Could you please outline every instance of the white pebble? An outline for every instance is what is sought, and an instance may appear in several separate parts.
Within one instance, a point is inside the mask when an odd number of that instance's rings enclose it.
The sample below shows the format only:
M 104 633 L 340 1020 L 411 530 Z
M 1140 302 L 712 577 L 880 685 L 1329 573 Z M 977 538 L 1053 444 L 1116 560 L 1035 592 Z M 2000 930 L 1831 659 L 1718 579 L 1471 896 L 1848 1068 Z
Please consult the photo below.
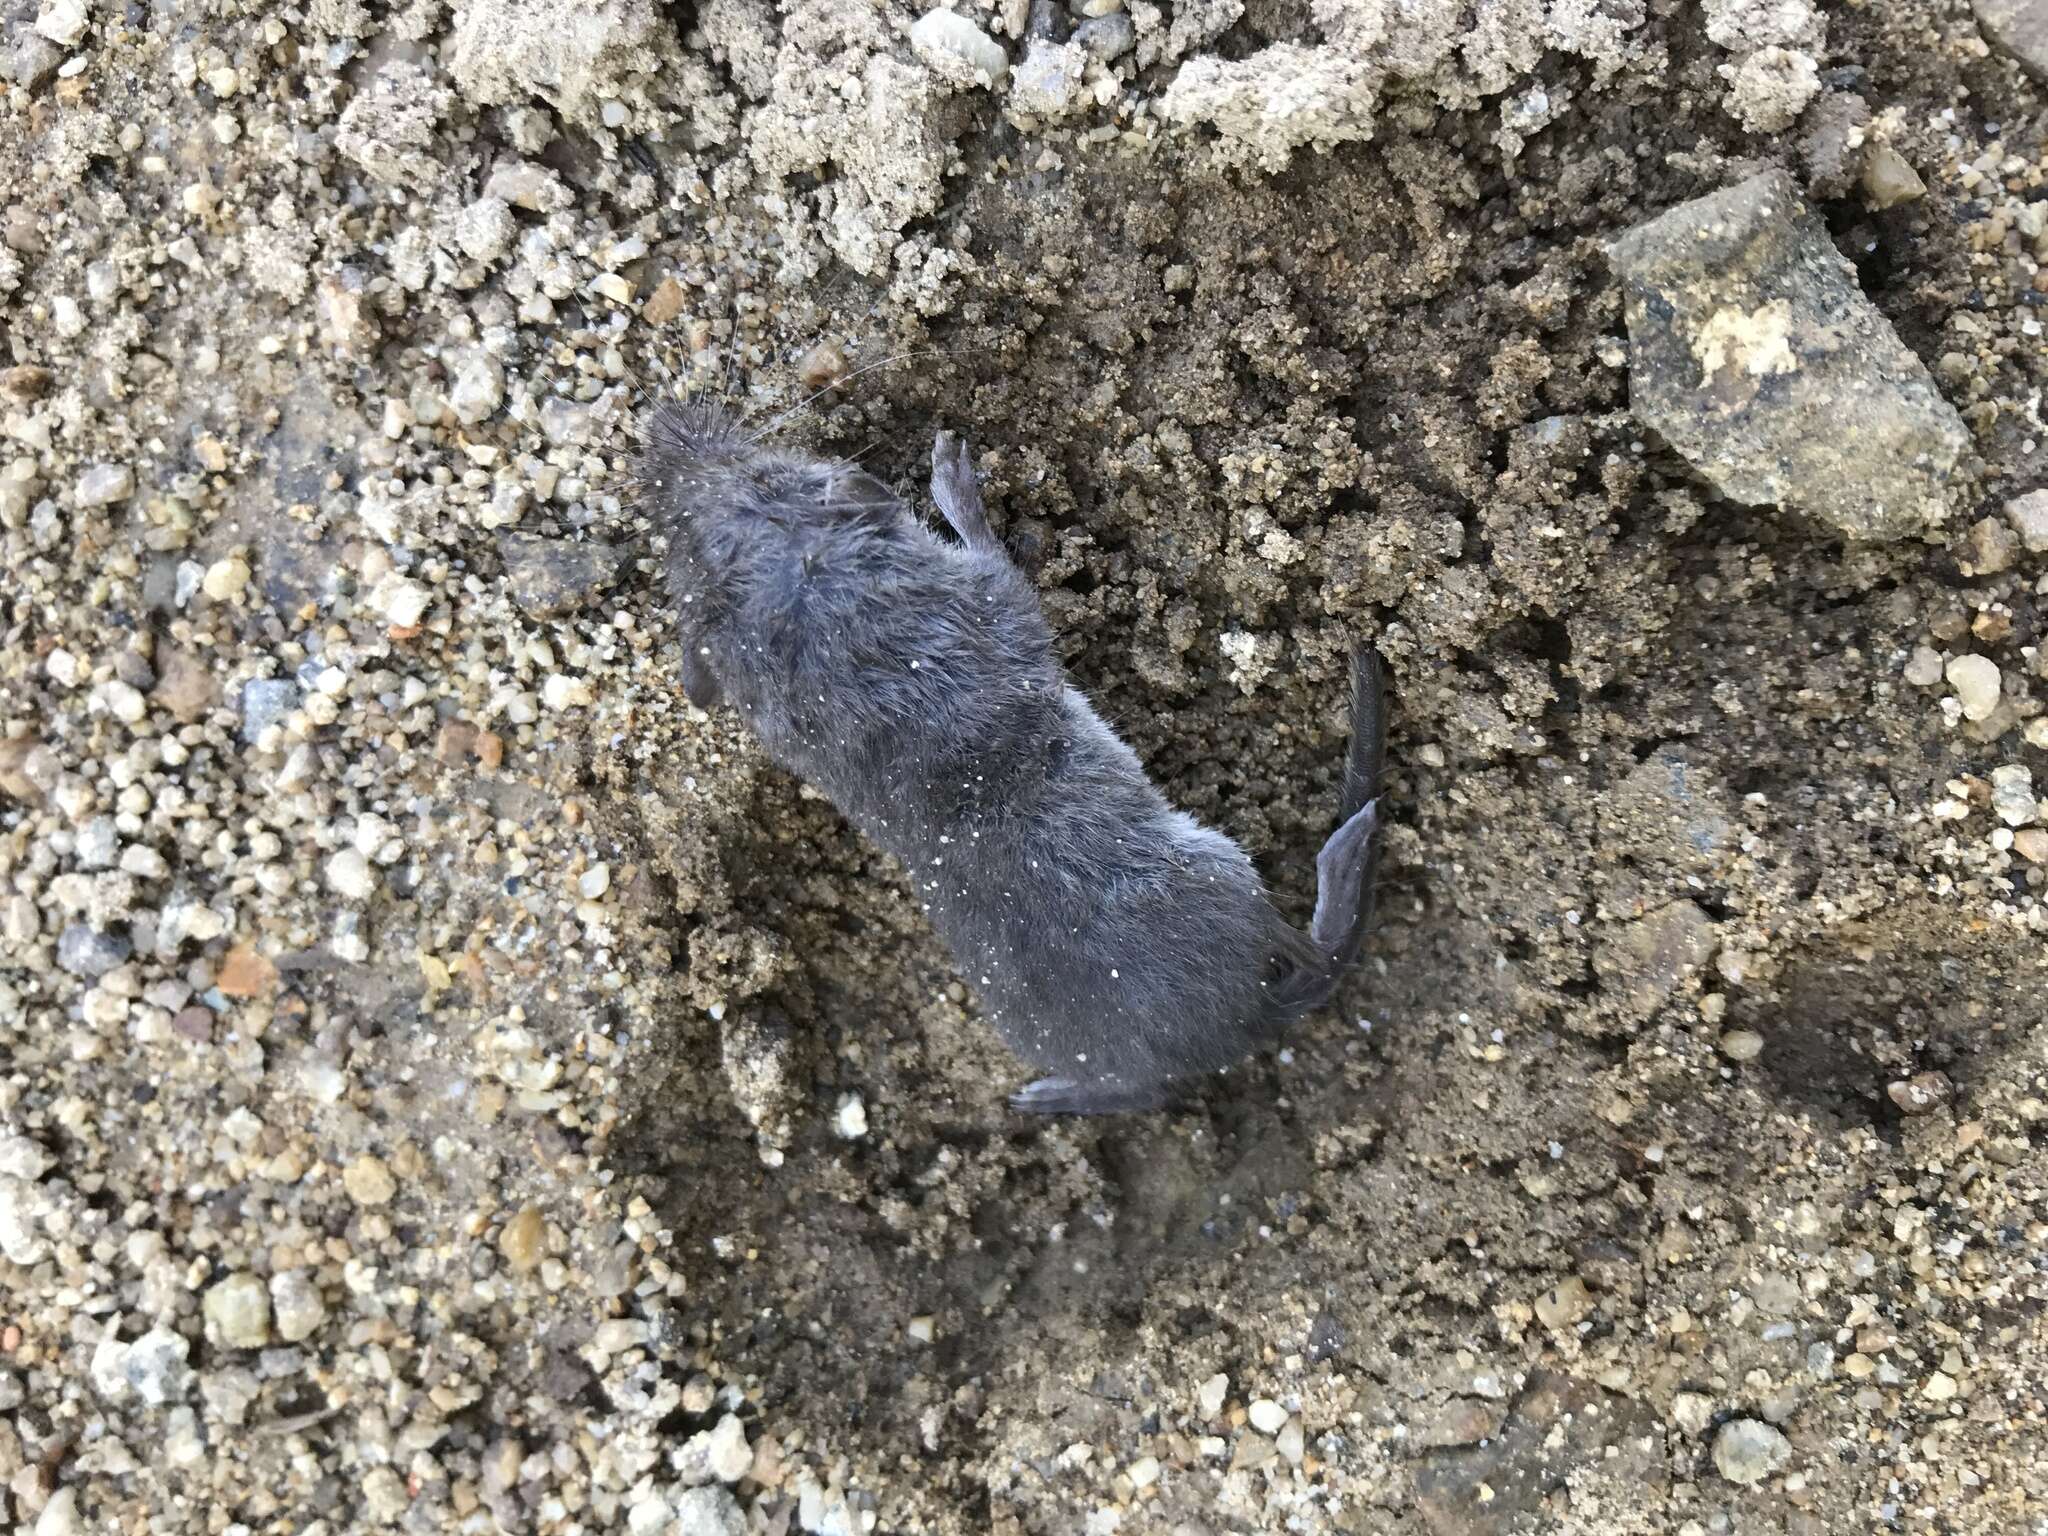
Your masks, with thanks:
M 610 872 L 608 864 L 598 862 L 582 873 L 578 880 L 579 893 L 584 899 L 595 900 L 605 896 L 610 884 Z
M 128 498 L 134 491 L 135 482 L 132 468 L 122 464 L 100 464 L 87 469 L 79 478 L 75 490 L 76 503 L 82 507 L 107 505 Z
M 1197 1390 L 1197 1407 L 1204 1418 L 1214 1418 L 1221 1410 L 1228 1394 L 1229 1380 L 1227 1374 L 1218 1373 L 1203 1381 Z
M 1287 1422 L 1287 1413 L 1280 1405 L 1271 1399 L 1255 1399 L 1248 1407 L 1248 1416 L 1254 1428 L 1265 1434 L 1276 1434 Z
M 838 1107 L 835 1123 L 838 1134 L 845 1139 L 857 1139 L 865 1135 L 868 1129 L 868 1122 L 863 1101 L 858 1094 L 849 1094 L 842 1097 Z
M 2018 765 L 2005 765 L 1992 770 L 1992 810 L 2010 828 L 2025 827 L 2036 819 L 2037 805 L 2033 787 L 2031 769 Z
M 1008 57 L 1005 50 L 972 21 L 952 11 L 937 8 L 925 14 L 909 29 L 913 54 L 943 77 L 993 85 L 1001 81 L 1007 71 Z
M 581 679 L 567 674 L 556 673 L 550 675 L 543 684 L 542 700 L 550 710 L 561 710 L 590 705 L 595 697 L 588 684 Z
M 376 890 L 376 878 L 366 857 L 357 848 L 347 847 L 337 852 L 327 863 L 326 874 L 330 887 L 346 898 L 359 901 L 368 899 Z
M 2002 683 L 1999 667 L 1987 658 L 1976 655 L 1961 655 L 1947 662 L 1946 676 L 1961 704 L 1965 717 L 1972 722 L 1980 722 L 1990 717 L 1998 707 Z
M 455 228 L 456 242 L 471 259 L 487 267 L 504 255 L 516 238 L 517 227 L 509 206 L 502 198 L 484 196 L 469 204 L 457 218 Z
M 84 0 L 43 0 L 34 24 L 35 31 L 61 47 L 71 48 L 83 37 L 89 21 L 89 10 Z
M 504 398 L 505 380 L 502 364 L 483 351 L 472 351 L 459 367 L 447 398 L 459 421 L 466 425 L 475 425 L 490 417 L 498 408 Z
M 427 608 L 429 599 L 427 592 L 414 582 L 401 579 L 392 583 L 382 595 L 382 612 L 388 624 L 396 628 L 409 628 L 419 623 Z
M 78 1536 L 80 1529 L 77 1512 L 77 1488 L 68 1486 L 59 1489 L 44 1506 L 33 1528 L 33 1536 Z

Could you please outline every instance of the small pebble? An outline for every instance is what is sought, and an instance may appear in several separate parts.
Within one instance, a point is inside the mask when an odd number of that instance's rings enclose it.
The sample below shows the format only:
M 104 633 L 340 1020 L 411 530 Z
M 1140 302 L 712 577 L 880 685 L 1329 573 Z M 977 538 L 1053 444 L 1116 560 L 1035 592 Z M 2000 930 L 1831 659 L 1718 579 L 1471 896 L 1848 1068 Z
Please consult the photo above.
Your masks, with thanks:
M 1902 1113 L 1908 1115 L 1925 1114 L 1948 1103 L 1953 1096 L 1953 1085 L 1945 1074 L 1935 1071 L 1919 1073 L 1911 1078 L 1890 1083 L 1887 1088 L 1887 1096 Z
M 201 589 L 208 598 L 216 602 L 231 602 L 245 590 L 251 578 L 251 567 L 240 556 L 228 556 L 206 568 L 201 583 Z
M 326 864 L 326 876 L 329 886 L 347 899 L 361 901 L 369 899 L 377 888 L 377 879 L 368 860 L 360 850 L 350 847 L 339 850 Z
M 1983 656 L 1963 655 L 1951 659 L 1946 665 L 1946 677 L 1961 703 L 1965 717 L 1972 722 L 1980 722 L 1990 717 L 1998 708 L 2003 680 L 1997 665 Z
M 1896 151 L 1888 146 L 1879 146 L 1870 151 L 1862 171 L 1861 183 L 1866 199 L 1874 209 L 1884 210 L 1925 196 L 1926 185 L 1914 168 Z
M 517 225 L 509 205 L 501 197 L 483 196 L 469 204 L 456 219 L 455 241 L 467 256 L 481 265 L 490 266 L 510 249 L 517 235 Z
M 2048 553 L 2048 487 L 2043 487 L 2009 500 L 2004 505 L 2004 515 L 2028 553 Z
M 114 970 L 126 961 L 132 952 L 132 946 L 126 938 L 98 931 L 85 924 L 71 924 L 60 935 L 57 948 L 57 960 L 60 967 L 71 974 L 88 979 L 96 979 Z
M 1197 1391 L 1197 1407 L 1202 1417 L 1208 1419 L 1216 1417 L 1221 1411 L 1228 1393 L 1229 1379 L 1226 1374 L 1218 1373 L 1203 1381 Z
M 299 1342 L 313 1335 L 324 1322 L 327 1314 L 324 1298 L 317 1284 L 302 1270 L 288 1270 L 272 1276 L 269 1285 L 273 1321 L 279 1336 L 288 1342 Z
M 1761 1034 L 1749 1030 L 1739 1029 L 1729 1031 L 1721 1036 L 1719 1046 L 1721 1053 L 1732 1061 L 1745 1063 L 1755 1060 L 1762 1054 L 1765 1042 Z
M 600 862 L 589 867 L 579 876 L 577 884 L 579 894 L 586 900 L 598 900 L 606 894 L 610 887 L 610 872 L 608 864 Z
M 937 74 L 960 83 L 999 84 L 1008 70 L 1008 57 L 1001 45 L 965 16 L 946 9 L 932 9 L 910 28 L 911 51 Z
M 1943 679 L 1943 663 L 1940 653 L 1924 645 L 1915 648 L 1908 660 L 1903 672 L 1905 680 L 1916 687 L 1929 687 L 1938 684 Z
M 1111 14 L 1083 21 L 1074 31 L 1073 37 L 1090 55 L 1103 62 L 1109 62 L 1129 52 L 1136 44 L 1136 28 L 1129 15 L 1120 10 Z
M 381 1206 L 391 1201 L 397 1190 L 397 1183 L 383 1159 L 373 1154 L 366 1154 L 353 1160 L 343 1172 L 343 1184 L 348 1194 L 358 1205 Z
M 463 425 L 477 425 L 492 416 L 503 402 L 505 387 L 504 367 L 487 353 L 473 349 L 458 367 L 448 394 L 448 402 Z
M 2038 804 L 2033 785 L 2031 770 L 2025 766 L 2007 764 L 1995 768 L 1992 773 L 1991 809 L 2005 826 L 2016 829 L 2029 825 L 2037 819 Z
M 190 1350 L 190 1342 L 174 1330 L 158 1325 L 142 1335 L 129 1346 L 123 1358 L 121 1370 L 128 1383 L 147 1404 L 158 1405 L 185 1397 L 192 1376 L 186 1364 Z
M 230 1348 L 261 1349 L 270 1342 L 270 1294 L 263 1281 L 252 1273 L 240 1272 L 219 1281 L 205 1293 L 203 1311 L 212 1336 Z
M 523 1207 L 503 1228 L 498 1239 L 499 1252 L 515 1272 L 528 1273 L 537 1267 L 544 1256 L 545 1222 L 541 1211 L 536 1205 Z
M 1592 1309 L 1592 1297 L 1583 1279 L 1572 1276 L 1550 1291 L 1539 1296 L 1534 1305 L 1538 1318 L 1546 1327 L 1559 1330 L 1571 1328 Z
M 82 1529 L 78 1516 L 78 1492 L 75 1487 L 67 1486 L 58 1489 L 43 1506 L 33 1528 L 33 1536 L 81 1536 Z
M 1714 1438 L 1713 1461 L 1724 1478 L 1739 1485 L 1753 1485 L 1782 1469 L 1791 1460 L 1791 1445 L 1783 1433 L 1761 1420 L 1742 1418 L 1725 1423 Z
M 118 464 L 100 464 L 87 469 L 78 479 L 75 489 L 75 500 L 80 507 L 98 507 L 125 500 L 133 494 L 136 481 L 130 466 Z
M 1277 1433 L 1287 1421 L 1287 1413 L 1278 1403 L 1270 1399 L 1254 1399 L 1248 1406 L 1248 1417 L 1253 1427 L 1261 1433 L 1269 1435 Z
M 842 1138 L 852 1140 L 864 1136 L 868 1130 L 868 1121 L 863 1101 L 859 1094 L 847 1094 L 841 1098 L 835 1119 L 835 1128 Z
M 245 684 L 242 693 L 242 739 L 246 744 L 255 745 L 270 726 L 282 720 L 298 703 L 299 691 L 295 682 L 283 679 L 260 679 Z

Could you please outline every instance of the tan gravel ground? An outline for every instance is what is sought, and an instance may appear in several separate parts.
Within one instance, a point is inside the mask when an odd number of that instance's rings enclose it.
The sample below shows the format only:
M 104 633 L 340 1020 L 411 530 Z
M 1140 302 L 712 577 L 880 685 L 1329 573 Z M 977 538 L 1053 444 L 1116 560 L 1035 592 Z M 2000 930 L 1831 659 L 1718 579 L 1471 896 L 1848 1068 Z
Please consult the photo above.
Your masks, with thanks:
M 898 0 L 214 3 L 5 0 L 0 40 L 0 1526 L 41 1536 L 890 1532 L 2028 1536 L 2048 1529 L 2048 149 L 2048 8 L 2038 0 L 1184 0 L 1010 0 L 934 20 Z M 1371 958 L 1347 1002 L 1168 1115 L 1093 1124 L 1022 1120 L 1002 1100 L 1019 1080 L 889 864 L 681 687 L 656 545 L 633 498 L 633 428 L 651 396 L 727 389 L 797 441 L 862 460 L 921 507 L 934 427 L 973 437 L 999 532 L 1039 585 L 1070 666 L 1178 803 L 1242 840 L 1298 916 L 1335 806 L 1348 646 L 1375 637 L 1395 677 L 1394 830 Z M 1686 204 L 1747 185 L 1715 235 Z

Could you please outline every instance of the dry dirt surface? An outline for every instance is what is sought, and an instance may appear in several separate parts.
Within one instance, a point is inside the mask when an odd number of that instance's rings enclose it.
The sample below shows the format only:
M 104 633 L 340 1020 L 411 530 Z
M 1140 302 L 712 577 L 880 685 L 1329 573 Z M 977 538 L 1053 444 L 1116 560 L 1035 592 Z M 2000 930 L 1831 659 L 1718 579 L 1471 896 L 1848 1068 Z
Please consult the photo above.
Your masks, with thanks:
M 0 1526 L 38 1536 L 895 1532 L 2036 1536 L 2048 1524 L 2048 94 L 2043 0 L 986 0 L 927 15 L 902 0 L 4 1 L 0 43 Z M 1296 916 L 1336 806 L 1347 648 L 1375 638 L 1395 679 L 1391 837 L 1376 935 L 1346 1002 L 1165 1115 L 1091 1123 L 1023 1119 L 1002 1102 L 1020 1080 L 890 865 L 719 713 L 688 706 L 633 452 L 650 399 L 725 390 L 792 441 L 861 460 L 919 507 L 936 426 L 973 437 L 1000 535 L 1040 588 L 1069 665 L 1177 803 L 1243 841 Z

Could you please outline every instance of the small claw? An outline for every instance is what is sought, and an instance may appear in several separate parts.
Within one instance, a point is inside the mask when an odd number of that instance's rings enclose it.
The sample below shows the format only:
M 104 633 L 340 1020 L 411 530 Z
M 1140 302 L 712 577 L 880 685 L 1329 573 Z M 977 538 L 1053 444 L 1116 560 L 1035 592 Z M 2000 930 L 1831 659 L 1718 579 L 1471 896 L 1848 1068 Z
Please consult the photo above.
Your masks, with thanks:
M 1011 1107 L 1020 1111 L 1040 1113 L 1059 1113 L 1056 1101 L 1062 1100 L 1074 1092 L 1076 1085 L 1071 1078 L 1047 1077 L 1033 1081 L 1011 1094 L 1008 1101 Z
M 1132 1088 L 1119 1088 L 1096 1084 L 1082 1084 L 1068 1078 L 1048 1077 L 1033 1082 L 1009 1096 L 1009 1105 L 1018 1111 L 1038 1114 L 1105 1115 L 1158 1109 L 1166 1102 L 1165 1084 L 1147 1084 Z

